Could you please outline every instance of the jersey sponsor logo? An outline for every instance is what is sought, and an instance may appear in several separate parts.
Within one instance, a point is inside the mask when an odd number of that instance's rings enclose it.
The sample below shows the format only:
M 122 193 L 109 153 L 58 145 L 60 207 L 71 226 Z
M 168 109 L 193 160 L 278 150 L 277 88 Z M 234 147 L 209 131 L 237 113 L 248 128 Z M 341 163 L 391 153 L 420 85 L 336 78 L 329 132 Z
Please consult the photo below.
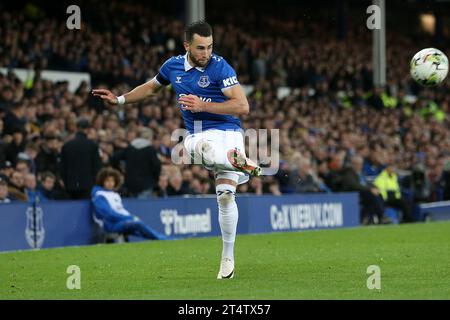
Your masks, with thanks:
M 223 80 L 223 83 L 224 87 L 232 86 L 233 85 L 238 84 L 238 81 L 236 76 L 232 76 L 234 77 L 230 77 Z
M 181 83 L 181 76 L 177 76 L 176 79 L 175 83 L 176 82 L 177 83 Z
M 201 76 L 199 79 L 198 84 L 201 88 L 205 88 L 209 86 L 210 82 L 209 78 L 206 74 L 206 76 Z

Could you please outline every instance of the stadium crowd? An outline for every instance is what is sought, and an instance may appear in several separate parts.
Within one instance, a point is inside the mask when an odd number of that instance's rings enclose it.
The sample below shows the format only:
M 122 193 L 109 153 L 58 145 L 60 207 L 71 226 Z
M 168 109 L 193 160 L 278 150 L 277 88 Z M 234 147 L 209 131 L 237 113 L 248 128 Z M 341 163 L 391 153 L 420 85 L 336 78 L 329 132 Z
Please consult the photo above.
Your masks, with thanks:
M 280 169 L 276 175 L 255 178 L 238 188 L 240 193 L 271 194 L 321 192 L 360 191 L 363 207 L 373 208 L 401 200 L 399 207 L 407 217 L 411 214 L 410 201 L 417 202 L 450 199 L 450 130 L 448 115 L 450 110 L 449 81 L 434 89 L 421 88 L 411 81 L 409 74 L 409 59 L 419 49 L 412 38 L 388 32 L 387 59 L 387 85 L 383 89 L 372 85 L 371 34 L 367 29 L 350 26 L 345 37 L 339 40 L 326 22 L 267 18 L 263 27 L 255 22 L 256 17 L 251 14 L 238 25 L 233 20 L 213 22 L 215 50 L 233 65 L 241 83 L 249 88 L 250 115 L 242 117 L 243 129 L 280 129 Z M 67 82 L 53 82 L 41 78 L 41 69 L 90 72 L 92 87 L 110 88 L 118 96 L 156 74 L 160 65 L 171 55 L 182 54 L 183 23 L 138 4 L 113 2 L 102 10 L 84 9 L 82 31 L 68 31 L 64 23 L 53 17 L 39 17 L 39 10 L 0 11 L 0 66 L 8 69 L 23 68 L 36 70 L 34 77 L 21 81 L 11 72 L 0 75 L 0 202 L 77 198 L 87 197 L 100 167 L 115 166 L 125 174 L 124 195 L 143 198 L 179 195 L 215 194 L 212 173 L 200 166 L 173 165 L 170 153 L 179 141 L 171 141 L 172 132 L 183 125 L 174 95 L 170 88 L 143 103 L 120 106 L 107 105 L 92 96 L 88 84 L 84 81 L 74 93 L 70 91 Z M 386 169 L 397 173 L 399 194 L 383 191 Z M 290 87 L 288 94 L 280 94 L 280 87 Z M 80 175 L 86 180 L 80 185 L 75 183 Z M 98 147 L 99 152 L 92 152 L 92 144 Z

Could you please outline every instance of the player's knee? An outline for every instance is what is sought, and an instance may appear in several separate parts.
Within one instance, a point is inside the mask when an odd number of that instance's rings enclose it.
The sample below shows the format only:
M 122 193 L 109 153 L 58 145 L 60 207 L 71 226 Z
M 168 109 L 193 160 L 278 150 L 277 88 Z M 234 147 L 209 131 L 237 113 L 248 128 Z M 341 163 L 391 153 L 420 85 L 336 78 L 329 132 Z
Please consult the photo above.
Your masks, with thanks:
M 229 189 L 224 189 L 226 190 L 220 190 L 216 192 L 217 196 L 217 199 L 219 206 L 226 207 L 233 203 L 235 200 L 235 193 L 234 191 Z

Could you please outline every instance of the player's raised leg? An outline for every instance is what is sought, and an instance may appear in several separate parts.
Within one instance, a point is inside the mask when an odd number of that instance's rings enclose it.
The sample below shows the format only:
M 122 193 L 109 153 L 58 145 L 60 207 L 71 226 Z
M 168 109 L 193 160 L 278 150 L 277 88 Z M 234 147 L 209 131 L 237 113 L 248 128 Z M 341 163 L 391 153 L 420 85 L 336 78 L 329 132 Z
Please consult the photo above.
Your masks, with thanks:
M 262 174 L 262 170 L 260 166 L 259 166 L 249 158 L 247 158 L 244 152 L 237 148 L 227 150 L 227 159 L 230 164 L 235 168 L 242 172 L 246 173 L 253 176 L 259 176 Z
M 261 168 L 256 163 L 246 156 L 243 143 L 243 138 L 241 132 L 215 131 L 211 130 L 203 133 L 201 138 L 194 142 L 195 146 L 194 147 L 196 152 L 204 165 L 208 167 L 213 167 L 217 170 L 238 171 L 254 176 L 260 176 L 262 172 Z

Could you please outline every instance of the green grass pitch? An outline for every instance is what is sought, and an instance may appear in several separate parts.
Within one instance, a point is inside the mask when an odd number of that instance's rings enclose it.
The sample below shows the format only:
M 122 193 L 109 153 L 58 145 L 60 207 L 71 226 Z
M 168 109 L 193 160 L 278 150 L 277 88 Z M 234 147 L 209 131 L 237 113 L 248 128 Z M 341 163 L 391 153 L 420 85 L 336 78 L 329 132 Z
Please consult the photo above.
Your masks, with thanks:
M 145 242 L 74 247 L 0 254 L 0 299 L 240 299 L 450 299 L 450 222 L 429 223 L 394 226 L 383 226 L 254 235 L 238 235 L 236 246 L 236 274 L 233 280 L 216 280 L 222 247 L 220 237 L 187 239 L 174 241 L 149 241 Z M 68 265 L 78 265 L 81 271 L 81 290 L 68 290 L 65 283 L 70 274 L 66 273 Z M 367 268 L 371 265 L 379 265 L 381 273 L 381 289 L 368 290 L 367 285 Z

